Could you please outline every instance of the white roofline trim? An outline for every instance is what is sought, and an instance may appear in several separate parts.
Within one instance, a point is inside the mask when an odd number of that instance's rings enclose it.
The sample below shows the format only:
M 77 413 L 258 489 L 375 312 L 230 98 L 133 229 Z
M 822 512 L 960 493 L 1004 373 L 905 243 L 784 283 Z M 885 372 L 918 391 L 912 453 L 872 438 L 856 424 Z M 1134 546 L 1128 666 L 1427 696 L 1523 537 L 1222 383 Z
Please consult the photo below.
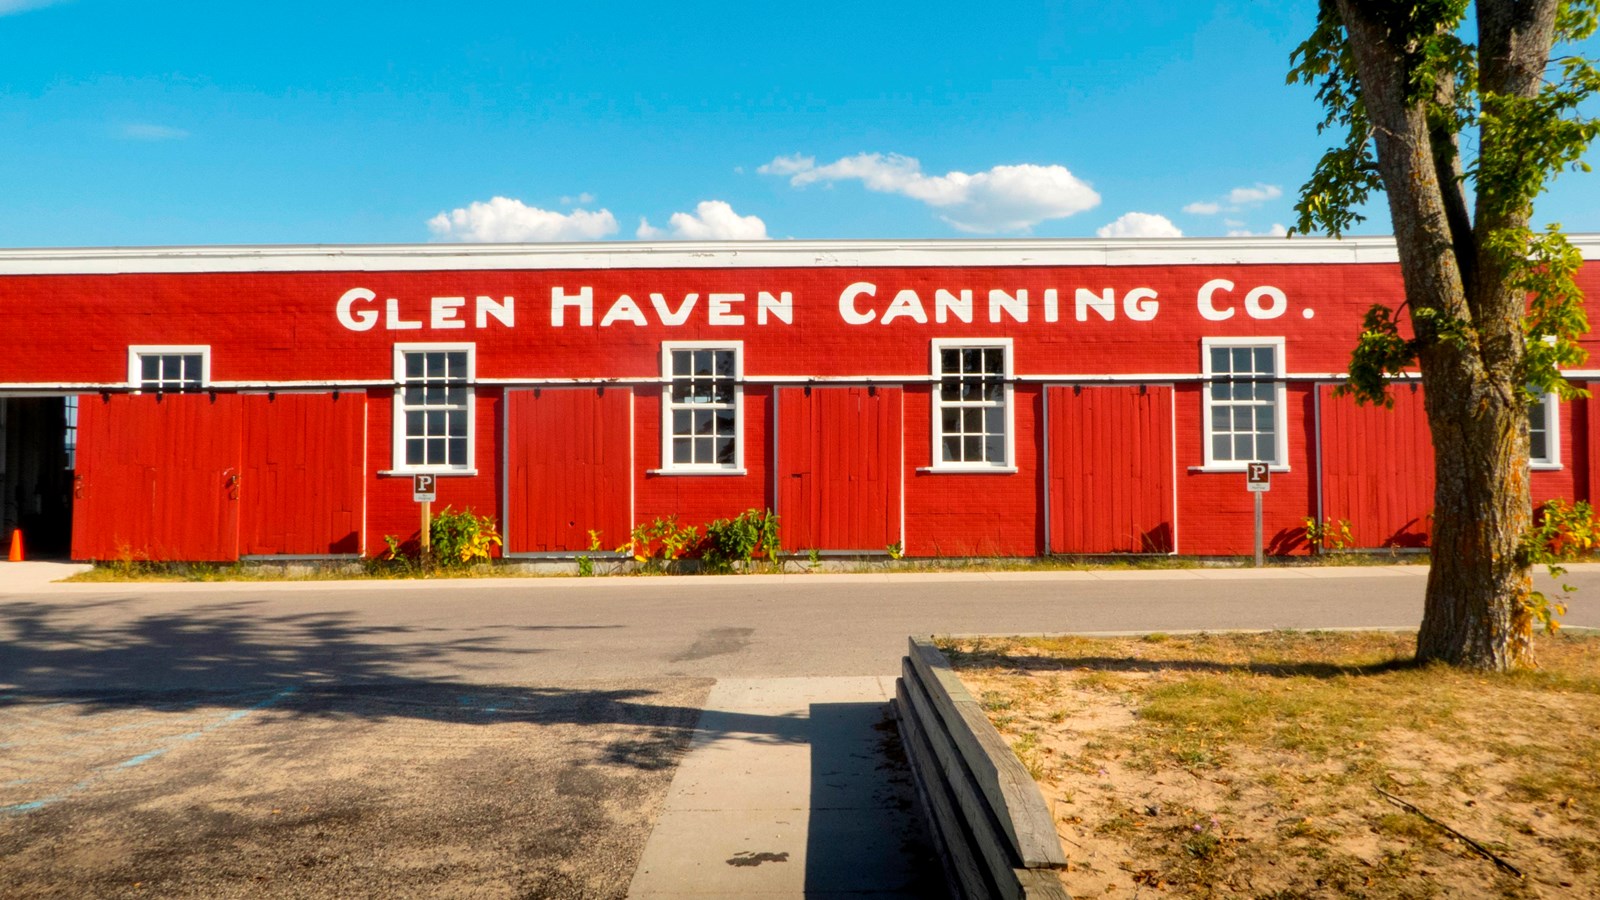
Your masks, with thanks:
M 582 269 L 773 268 L 1008 266 L 1012 267 L 1238 265 L 1275 264 L 1394 264 L 1398 257 L 1391 237 L 1350 237 L 1342 238 L 1264 238 L 923 240 L 671 242 L 620 242 L 524 244 L 265 245 L 250 246 L 0 249 L 0 275 L 16 275 L 337 271 L 368 272 Z M 1600 259 L 1600 233 L 1568 236 L 1586 259 Z

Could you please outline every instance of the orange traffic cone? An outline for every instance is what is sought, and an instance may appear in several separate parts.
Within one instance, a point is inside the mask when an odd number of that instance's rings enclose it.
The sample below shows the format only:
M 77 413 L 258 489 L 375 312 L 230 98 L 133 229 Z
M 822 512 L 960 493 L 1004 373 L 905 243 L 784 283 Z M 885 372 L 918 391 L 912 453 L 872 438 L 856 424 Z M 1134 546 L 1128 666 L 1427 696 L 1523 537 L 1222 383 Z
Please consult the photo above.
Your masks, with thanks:
M 9 561 L 14 562 L 20 562 L 24 561 L 24 553 L 23 534 L 22 529 L 18 528 L 13 531 L 10 544 L 9 557 Z

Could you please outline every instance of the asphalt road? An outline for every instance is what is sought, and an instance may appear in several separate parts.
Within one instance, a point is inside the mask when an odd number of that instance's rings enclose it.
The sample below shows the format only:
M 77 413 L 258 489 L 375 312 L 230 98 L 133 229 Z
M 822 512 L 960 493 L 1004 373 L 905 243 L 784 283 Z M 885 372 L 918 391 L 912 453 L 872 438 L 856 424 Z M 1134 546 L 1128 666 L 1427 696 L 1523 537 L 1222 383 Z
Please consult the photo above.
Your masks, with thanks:
M 893 674 L 907 634 L 1411 626 L 1420 618 L 1424 568 L 1370 569 L 828 576 L 298 584 L 70 586 L 37 593 L 0 595 L 0 896 L 464 896 L 603 897 L 623 894 L 709 690 L 716 680 Z M 1575 570 L 1569 624 L 1600 626 L 1600 565 Z
M 907 634 L 1079 632 L 1245 628 L 1411 627 L 1420 620 L 1426 569 L 1418 565 L 1368 569 L 1194 570 L 976 575 L 566 579 L 331 584 L 74 586 L 72 591 L 0 598 L 1 682 L 34 694 L 98 689 L 111 682 L 151 690 L 217 686 L 284 686 L 316 679 L 365 684 L 395 679 L 485 684 L 527 684 L 553 680 L 682 677 L 772 677 L 894 674 Z M 1579 588 L 1569 600 L 1568 624 L 1600 627 L 1600 565 L 1575 567 L 1565 580 Z

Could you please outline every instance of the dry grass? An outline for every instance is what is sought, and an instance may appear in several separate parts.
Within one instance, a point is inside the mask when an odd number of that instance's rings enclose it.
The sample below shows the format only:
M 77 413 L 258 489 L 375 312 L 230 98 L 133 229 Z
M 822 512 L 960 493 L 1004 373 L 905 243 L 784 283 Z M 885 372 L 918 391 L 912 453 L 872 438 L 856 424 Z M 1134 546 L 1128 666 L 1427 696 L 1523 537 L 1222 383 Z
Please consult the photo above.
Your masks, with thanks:
M 1275 633 L 1250 635 L 1147 636 L 1143 638 L 966 639 L 941 642 L 967 684 L 1043 788 L 1073 866 L 1063 877 L 1072 896 L 1295 897 L 1600 897 L 1600 637 L 1565 634 L 1537 639 L 1542 670 L 1490 677 L 1410 663 L 1415 637 L 1404 633 Z M 1384 799 L 1380 787 L 1479 842 L 1525 874 L 1515 878 L 1417 814 Z

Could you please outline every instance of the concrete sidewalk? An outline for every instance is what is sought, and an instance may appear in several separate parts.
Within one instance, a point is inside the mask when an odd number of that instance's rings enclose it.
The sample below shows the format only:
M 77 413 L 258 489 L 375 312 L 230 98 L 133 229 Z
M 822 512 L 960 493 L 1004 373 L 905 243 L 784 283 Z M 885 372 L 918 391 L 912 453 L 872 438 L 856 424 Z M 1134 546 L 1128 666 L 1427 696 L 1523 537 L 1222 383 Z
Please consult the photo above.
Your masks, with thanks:
M 923 830 L 914 791 L 888 710 L 895 682 L 893 676 L 721 680 L 711 691 L 688 753 L 678 769 L 632 881 L 629 897 L 936 897 L 943 894 L 942 871 Z
M 572 577 L 568 576 L 525 576 L 459 578 L 318 580 L 314 579 L 189 582 L 165 581 L 60 583 L 62 579 L 93 567 L 87 564 L 54 562 L 0 562 L 0 593 L 101 593 L 137 590 L 143 593 L 167 593 L 239 591 L 294 592 L 312 589 L 319 591 L 426 591 L 440 588 L 492 590 L 512 587 L 534 591 L 604 590 L 624 585 L 689 587 L 706 584 L 747 586 L 809 584 L 971 583 L 976 584 L 1032 583 L 1194 582 L 1304 580 L 1337 580 L 1378 577 L 1402 579 L 1426 578 L 1427 565 L 1269 566 L 1261 568 L 1207 567 L 1164 569 L 1115 568 L 1076 570 L 975 571 L 968 570 L 835 573 L 798 572 L 781 574 Z M 1570 563 L 1570 569 L 1600 568 L 1600 563 Z

